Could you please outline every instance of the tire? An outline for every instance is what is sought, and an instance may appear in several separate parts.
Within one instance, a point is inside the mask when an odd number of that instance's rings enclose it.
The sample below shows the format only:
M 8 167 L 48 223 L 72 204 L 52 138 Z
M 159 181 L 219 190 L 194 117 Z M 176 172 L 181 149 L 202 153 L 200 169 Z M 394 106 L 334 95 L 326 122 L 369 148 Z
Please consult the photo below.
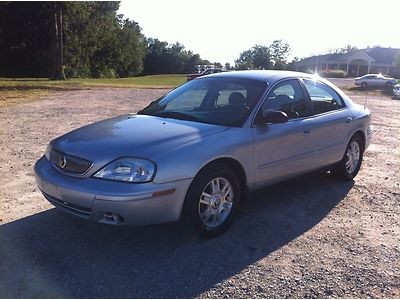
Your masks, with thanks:
M 237 176 L 231 168 L 223 164 L 215 164 L 204 168 L 197 174 L 190 186 L 186 196 L 183 208 L 183 221 L 191 223 L 197 233 L 202 237 L 209 238 L 217 236 L 225 232 L 233 222 L 237 214 L 242 197 L 242 193 L 240 183 Z
M 393 86 L 390 82 L 388 82 L 384 85 L 388 88 L 389 88 Z
M 368 84 L 366 82 L 362 82 L 361 85 L 362 88 L 367 88 Z
M 345 180 L 351 180 L 355 178 L 359 171 L 361 167 L 363 156 L 364 148 L 364 144 L 362 138 L 358 135 L 354 135 L 347 146 L 346 151 L 342 159 L 336 167 L 331 171 L 335 177 Z

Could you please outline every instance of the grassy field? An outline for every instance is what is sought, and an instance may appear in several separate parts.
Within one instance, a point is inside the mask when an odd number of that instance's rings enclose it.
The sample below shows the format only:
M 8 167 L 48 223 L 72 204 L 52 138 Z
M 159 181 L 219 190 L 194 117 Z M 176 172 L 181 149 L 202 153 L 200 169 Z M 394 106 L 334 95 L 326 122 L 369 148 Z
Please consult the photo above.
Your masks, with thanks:
M 0 78 L 0 107 L 10 105 L 34 101 L 54 91 L 60 91 L 81 89 L 100 88 L 104 87 L 107 88 L 173 88 L 186 82 L 186 75 L 182 74 L 167 74 L 165 75 L 157 75 L 112 79 L 99 79 L 83 78 L 70 79 L 63 81 L 55 81 L 44 78 Z

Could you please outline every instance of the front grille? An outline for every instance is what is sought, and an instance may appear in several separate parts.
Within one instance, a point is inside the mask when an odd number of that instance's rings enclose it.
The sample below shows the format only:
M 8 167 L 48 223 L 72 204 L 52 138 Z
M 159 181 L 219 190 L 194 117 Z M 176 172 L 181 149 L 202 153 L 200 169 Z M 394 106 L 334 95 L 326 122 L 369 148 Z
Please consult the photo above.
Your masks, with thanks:
M 53 149 L 50 154 L 50 161 L 57 167 L 63 171 L 72 173 L 77 174 L 83 174 L 87 172 L 91 167 L 92 166 L 92 162 L 82 158 L 61 152 L 61 151 Z

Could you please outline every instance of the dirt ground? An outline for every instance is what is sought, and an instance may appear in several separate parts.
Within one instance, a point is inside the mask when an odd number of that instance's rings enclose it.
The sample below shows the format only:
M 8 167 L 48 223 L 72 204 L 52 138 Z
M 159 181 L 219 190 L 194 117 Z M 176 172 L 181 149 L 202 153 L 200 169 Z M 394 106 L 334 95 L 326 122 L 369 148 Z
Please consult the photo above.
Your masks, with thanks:
M 46 201 L 35 186 L 33 168 L 34 163 L 43 153 L 50 140 L 66 132 L 101 119 L 137 111 L 167 90 L 113 89 L 96 89 L 53 93 L 39 101 L 0 108 L 0 298 L 194 298 L 304 298 L 356 297 L 369 298 L 400 298 L 400 102 L 378 92 L 361 93 L 356 91 L 347 93 L 358 103 L 366 102 L 373 114 L 374 135 L 372 144 L 365 154 L 362 169 L 353 182 L 342 182 L 335 180 L 328 174 L 323 174 L 281 187 L 250 199 L 230 230 L 222 236 L 211 240 L 201 240 L 177 223 L 134 228 L 116 227 L 91 223 L 59 212 Z

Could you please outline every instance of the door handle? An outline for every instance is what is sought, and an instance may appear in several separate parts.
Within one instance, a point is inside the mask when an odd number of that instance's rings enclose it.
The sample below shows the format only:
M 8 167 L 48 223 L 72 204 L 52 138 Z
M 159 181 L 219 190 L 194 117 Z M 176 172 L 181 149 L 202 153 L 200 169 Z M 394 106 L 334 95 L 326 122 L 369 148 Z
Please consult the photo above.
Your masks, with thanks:
M 353 119 L 352 117 L 347 117 L 345 123 L 351 123 Z
M 310 134 L 310 130 L 304 130 L 303 133 L 305 135 L 309 135 Z

